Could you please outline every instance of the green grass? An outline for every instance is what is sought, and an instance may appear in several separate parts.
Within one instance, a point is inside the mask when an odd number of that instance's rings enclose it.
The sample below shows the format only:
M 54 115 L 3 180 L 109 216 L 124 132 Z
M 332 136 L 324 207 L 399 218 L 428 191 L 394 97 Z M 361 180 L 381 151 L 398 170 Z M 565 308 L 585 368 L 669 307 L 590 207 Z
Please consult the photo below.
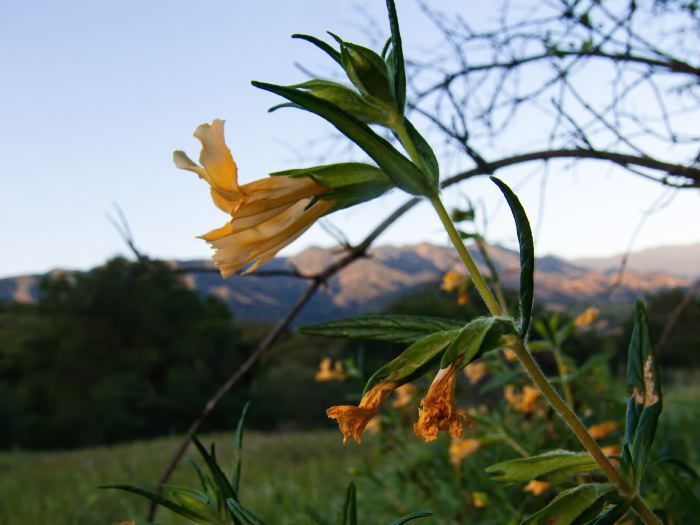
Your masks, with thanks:
M 145 517 L 147 503 L 145 499 L 115 490 L 98 490 L 99 485 L 111 483 L 125 483 L 152 488 L 179 442 L 177 438 L 165 438 L 122 445 L 63 452 L 16 452 L 0 453 L 0 523 L 4 525 L 80 525 L 115 524 L 128 519 L 140 520 Z M 334 431 L 274 434 L 247 433 L 244 439 L 241 496 L 243 503 L 273 524 L 293 524 L 308 523 L 306 509 L 311 508 L 323 515 L 332 516 L 341 504 L 346 487 L 350 480 L 349 469 L 360 465 L 371 452 L 372 447 L 343 446 L 339 434 Z M 232 434 L 203 436 L 204 443 L 216 441 L 220 462 L 228 467 L 232 446 Z M 195 486 L 196 479 L 190 466 L 183 462 L 170 483 L 176 485 Z M 161 508 L 157 521 L 165 525 L 186 523 Z M 365 499 L 360 492 L 359 505 Z M 197 453 L 190 449 L 192 458 Z

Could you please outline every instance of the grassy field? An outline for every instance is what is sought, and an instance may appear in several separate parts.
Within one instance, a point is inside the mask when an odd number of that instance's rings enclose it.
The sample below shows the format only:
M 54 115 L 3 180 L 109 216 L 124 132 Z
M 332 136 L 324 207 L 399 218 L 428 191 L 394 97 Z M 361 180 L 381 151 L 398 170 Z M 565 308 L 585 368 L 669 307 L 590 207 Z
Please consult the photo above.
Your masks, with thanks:
M 4 525 L 80 525 L 115 524 L 123 520 L 144 518 L 147 500 L 123 492 L 97 489 L 99 485 L 109 483 L 128 483 L 150 488 L 158 477 L 178 443 L 175 437 L 122 445 L 63 452 L 18 452 L 0 453 L 0 523 Z M 351 477 L 348 471 L 369 457 L 373 447 L 343 446 L 336 431 L 275 434 L 247 433 L 244 442 L 244 462 L 241 495 L 243 502 L 273 524 L 299 524 L 308 522 L 306 509 L 311 508 L 331 517 L 341 504 L 345 489 Z M 204 436 L 204 443 L 216 441 L 222 463 L 230 457 L 232 436 L 228 434 Z M 172 481 L 174 485 L 191 485 L 196 483 L 192 469 L 183 462 Z M 164 525 L 186 523 L 161 510 L 157 521 Z M 359 500 L 370 504 L 373 494 L 360 491 Z

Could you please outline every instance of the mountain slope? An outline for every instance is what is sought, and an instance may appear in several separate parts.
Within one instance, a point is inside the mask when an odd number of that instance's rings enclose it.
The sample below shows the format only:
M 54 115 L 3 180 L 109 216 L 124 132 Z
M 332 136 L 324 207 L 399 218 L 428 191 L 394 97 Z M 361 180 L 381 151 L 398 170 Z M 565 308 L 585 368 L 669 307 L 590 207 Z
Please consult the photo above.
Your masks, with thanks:
M 383 246 L 371 250 L 368 258 L 360 259 L 332 278 L 325 288 L 305 306 L 298 319 L 300 324 L 379 310 L 409 291 L 439 282 L 445 271 L 461 269 L 460 262 L 453 249 L 424 243 L 412 246 Z M 629 271 L 620 286 L 611 291 L 616 276 L 551 256 L 537 259 L 536 270 L 537 300 L 551 304 L 580 303 L 588 305 L 615 302 L 631 303 L 637 296 L 667 288 L 688 286 L 693 279 L 659 272 L 641 273 Z M 204 294 L 215 295 L 229 304 L 239 319 L 272 322 L 280 318 L 305 289 L 306 281 L 286 276 L 263 276 L 259 275 L 235 276 L 225 281 L 215 272 L 187 272 L 187 268 L 213 268 L 210 261 L 178 261 L 171 263 L 181 271 L 188 285 Z M 266 270 L 289 270 L 296 268 L 307 274 L 319 271 L 341 255 L 334 249 L 309 248 L 289 258 L 275 258 L 265 266 Z M 29 301 L 36 297 L 40 275 L 0 279 L 0 300 Z M 505 287 L 517 288 L 519 279 L 519 258 L 516 252 L 492 245 L 490 253 Z M 473 253 L 478 265 L 487 272 L 478 253 Z

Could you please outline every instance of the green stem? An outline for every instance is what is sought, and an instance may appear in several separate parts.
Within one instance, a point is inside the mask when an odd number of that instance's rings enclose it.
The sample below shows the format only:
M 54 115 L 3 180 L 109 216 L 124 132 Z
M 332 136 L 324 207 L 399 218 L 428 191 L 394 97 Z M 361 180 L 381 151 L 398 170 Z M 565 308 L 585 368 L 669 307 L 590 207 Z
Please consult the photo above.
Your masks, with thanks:
M 566 380 L 566 376 L 568 372 L 561 349 L 559 345 L 555 345 L 552 350 L 555 360 L 565 399 L 568 405 L 573 409 L 574 407 L 574 401 L 570 384 Z
M 542 371 L 523 342 L 516 336 L 509 336 L 507 344 L 515 353 L 532 380 L 598 465 L 601 470 L 616 487 L 621 496 L 629 501 L 631 505 L 646 525 L 664 525 L 647 506 L 641 497 L 609 460 L 572 409 L 555 390 Z M 497 316 L 506 314 L 495 299 L 488 285 L 479 271 L 461 239 L 438 195 L 434 195 L 431 201 L 452 242 L 463 261 L 470 276 L 491 314 Z
M 489 311 L 494 315 L 498 316 L 503 315 L 503 311 L 495 298 L 488 285 L 465 246 L 448 213 L 439 197 L 436 194 L 431 201 L 452 242 L 464 264 L 477 290 L 484 301 Z

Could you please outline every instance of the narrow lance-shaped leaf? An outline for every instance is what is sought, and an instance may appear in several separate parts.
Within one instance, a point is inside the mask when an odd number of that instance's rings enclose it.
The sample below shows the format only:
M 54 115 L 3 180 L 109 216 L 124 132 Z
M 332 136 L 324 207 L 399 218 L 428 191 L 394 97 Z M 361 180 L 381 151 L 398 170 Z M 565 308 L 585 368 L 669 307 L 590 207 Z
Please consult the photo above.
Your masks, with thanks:
M 292 38 L 304 40 L 309 42 L 313 44 L 325 52 L 339 64 L 342 66 L 340 52 L 336 50 L 331 46 L 329 44 L 318 38 L 310 35 L 300 34 L 293 34 Z
M 257 515 L 232 498 L 227 498 L 226 504 L 233 518 L 244 525 L 266 525 L 266 523 Z
M 421 338 L 436 332 L 459 329 L 463 324 L 456 321 L 434 317 L 401 315 L 368 315 L 336 320 L 298 328 L 298 332 L 309 335 L 354 339 L 375 340 L 399 343 L 412 343 Z
M 250 405 L 250 401 L 247 401 L 244 406 L 239 419 L 234 440 L 234 463 L 231 478 L 231 484 L 235 492 L 238 493 L 239 489 L 240 479 L 242 467 L 242 456 L 243 434 L 243 427 L 248 410 Z
M 356 489 L 355 485 L 352 481 L 348 487 L 346 493 L 346 497 L 344 501 L 343 506 L 340 510 L 337 521 L 337 525 L 357 525 Z
M 537 478 L 548 476 L 561 480 L 572 475 L 594 471 L 598 469 L 596 462 L 587 452 L 573 452 L 565 450 L 554 450 L 535 456 L 505 461 L 489 466 L 485 471 L 492 475 L 492 479 L 503 482 L 525 482 Z
M 394 0 L 387 0 L 387 8 L 389 17 L 391 32 L 391 53 L 389 57 L 390 70 L 392 74 L 392 81 L 394 92 L 394 96 L 396 103 L 396 108 L 399 115 L 403 115 L 405 106 L 406 94 L 406 80 L 404 59 L 398 17 Z
M 370 378 L 365 387 L 364 394 L 381 381 L 394 381 L 400 385 L 409 382 L 427 372 L 429 368 L 436 364 L 438 356 L 459 333 L 455 330 L 438 332 L 422 338 L 418 340 L 397 357 L 382 367 Z
M 205 516 L 201 516 L 197 513 L 188 509 L 183 506 L 171 501 L 159 494 L 154 492 L 129 485 L 117 484 L 115 485 L 108 485 L 100 486 L 101 489 L 116 489 L 121 490 L 142 496 L 171 511 L 196 523 L 201 523 L 203 519 L 208 518 Z
M 432 195 L 435 191 L 429 183 L 425 174 L 387 141 L 378 135 L 368 126 L 359 120 L 328 101 L 323 100 L 301 90 L 293 88 L 254 81 L 253 85 L 261 89 L 275 93 L 301 106 L 305 109 L 320 116 L 329 122 L 366 152 L 389 177 L 396 186 L 411 194 L 427 196 Z
M 615 493 L 615 487 L 611 484 L 596 483 L 580 485 L 562 492 L 558 495 L 544 508 L 524 520 L 520 525 L 571 525 L 593 505 L 600 505 L 600 499 Z
M 627 379 L 631 394 L 627 411 L 625 437 L 623 443 L 623 461 L 625 469 L 631 473 L 638 487 L 641 480 L 654 439 L 659 416 L 662 410 L 662 397 L 659 372 L 656 356 L 650 340 L 645 308 L 641 301 L 637 301 L 633 329 L 628 354 Z
M 444 353 L 441 363 L 441 368 L 445 368 L 456 360 L 460 359 L 459 367 L 463 367 L 486 352 L 499 347 L 499 341 L 502 336 L 516 331 L 512 320 L 508 318 L 482 317 L 473 320 L 463 327 Z
M 404 126 L 421 159 L 421 168 L 429 178 L 431 184 L 437 189 L 439 185 L 439 164 L 433 150 L 429 144 L 408 119 L 404 117 Z
M 532 315 L 534 296 L 534 267 L 535 263 L 534 250 L 534 241 L 528 218 L 523 207 L 515 193 L 501 180 L 495 177 L 490 178 L 500 189 L 507 201 L 515 220 L 519 242 L 520 260 L 520 332 L 523 339 L 527 338 Z
M 405 516 L 391 523 L 391 525 L 403 525 L 411 521 L 424 517 L 428 517 L 432 515 L 431 513 L 427 512 L 416 512 Z

